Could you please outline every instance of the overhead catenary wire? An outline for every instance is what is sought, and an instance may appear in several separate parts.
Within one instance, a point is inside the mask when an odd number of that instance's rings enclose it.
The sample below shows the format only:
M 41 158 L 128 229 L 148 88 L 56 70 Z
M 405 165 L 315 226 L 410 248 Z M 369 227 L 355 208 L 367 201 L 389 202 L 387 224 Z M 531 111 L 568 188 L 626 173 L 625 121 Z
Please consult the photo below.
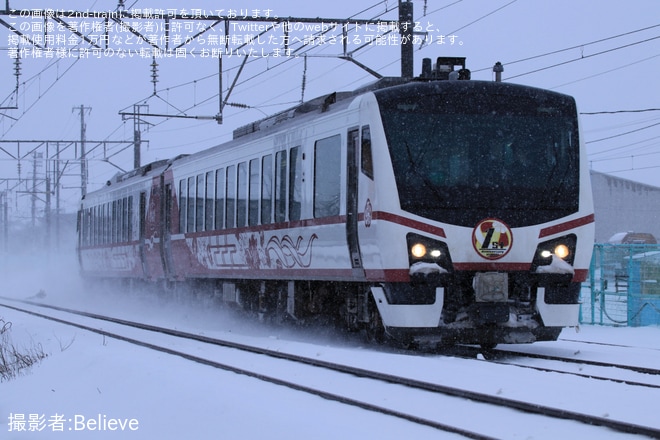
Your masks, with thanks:
M 620 46 L 591 54 L 587 55 L 582 54 L 580 57 L 565 61 L 557 63 L 551 65 L 515 75 L 505 78 L 505 80 L 509 80 L 536 73 L 553 68 L 561 66 L 575 62 L 580 61 L 605 54 L 637 45 L 660 39 L 660 35 L 654 37 Z
M 533 60 L 560 53 L 577 49 L 615 39 L 656 28 L 660 27 L 660 24 L 645 27 L 619 34 L 585 43 L 583 43 L 560 49 L 512 61 L 503 62 L 503 64 L 510 65 Z M 482 69 L 473 70 L 473 72 L 477 72 L 491 70 L 492 66 L 481 68 Z

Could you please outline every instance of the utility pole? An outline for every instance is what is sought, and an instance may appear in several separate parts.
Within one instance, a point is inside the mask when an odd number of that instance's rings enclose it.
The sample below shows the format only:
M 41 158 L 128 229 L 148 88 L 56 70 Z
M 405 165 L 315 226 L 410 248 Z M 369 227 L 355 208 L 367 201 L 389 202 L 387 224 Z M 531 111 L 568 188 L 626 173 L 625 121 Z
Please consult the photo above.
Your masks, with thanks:
M 141 163 L 141 143 L 140 120 L 140 104 L 135 104 L 134 109 L 135 117 L 133 118 L 134 126 L 134 164 L 133 168 L 136 169 L 140 167 Z
M 56 209 L 55 211 L 56 215 L 55 219 L 56 223 L 56 249 L 59 250 L 60 248 L 60 214 L 61 216 L 60 207 L 60 145 L 57 141 L 56 157 L 54 170 L 53 177 L 53 181 L 55 185 Z
M 411 78 L 414 76 L 413 29 L 414 25 L 413 14 L 413 5 L 412 1 L 404 0 L 399 0 L 399 26 L 401 38 L 401 76 L 404 78 Z
M 134 164 L 133 168 L 136 169 L 141 166 L 141 132 L 142 130 L 141 125 L 143 122 L 141 119 L 141 108 L 146 108 L 148 112 L 148 105 L 144 104 L 134 104 L 133 107 L 133 112 L 134 138 L 133 142 L 134 146 Z
M 80 167 L 81 171 L 81 194 L 83 198 L 86 195 L 87 191 L 88 174 L 87 167 L 87 162 L 85 150 L 86 128 L 85 118 L 84 116 L 86 111 L 91 114 L 91 107 L 86 107 L 82 104 L 81 106 L 72 110 L 73 111 L 78 110 L 80 115 L 81 123 L 80 151 L 80 159 L 81 163 Z
M 8 252 L 9 248 L 8 243 L 8 236 L 9 238 L 8 229 L 9 229 L 8 224 L 8 191 L 4 191 L 0 192 L 0 217 L 2 220 L 2 227 L 3 243 L 4 251 Z
M 32 184 L 31 189 L 26 193 L 30 194 L 31 202 L 31 221 L 32 227 L 36 227 L 36 203 L 38 198 L 37 195 L 38 190 L 37 188 L 38 184 L 37 175 L 38 161 L 43 158 L 43 153 L 33 153 L 33 163 L 32 180 Z

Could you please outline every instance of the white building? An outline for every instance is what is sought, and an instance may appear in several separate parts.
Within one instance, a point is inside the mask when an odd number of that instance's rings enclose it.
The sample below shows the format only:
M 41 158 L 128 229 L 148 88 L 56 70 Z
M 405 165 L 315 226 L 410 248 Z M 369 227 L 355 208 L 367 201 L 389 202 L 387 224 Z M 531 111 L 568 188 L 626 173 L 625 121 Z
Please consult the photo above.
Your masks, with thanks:
M 656 239 L 660 238 L 660 187 L 648 185 L 591 170 L 591 176 L 595 213 L 595 243 L 605 243 L 616 233 L 630 231 L 652 233 Z

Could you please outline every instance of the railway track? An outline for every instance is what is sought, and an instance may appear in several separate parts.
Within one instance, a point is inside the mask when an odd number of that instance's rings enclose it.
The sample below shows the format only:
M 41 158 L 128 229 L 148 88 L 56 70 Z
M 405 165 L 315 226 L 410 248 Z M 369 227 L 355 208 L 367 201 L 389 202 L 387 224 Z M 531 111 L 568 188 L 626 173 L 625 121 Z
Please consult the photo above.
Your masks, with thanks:
M 660 389 L 660 369 L 630 364 L 623 364 L 615 362 L 572 357 L 568 355 L 560 356 L 537 352 L 528 352 L 526 347 L 507 349 L 494 349 L 486 351 L 480 348 L 469 346 L 461 346 L 450 350 L 445 350 L 443 353 L 463 358 L 472 359 L 481 356 L 489 362 L 537 370 L 538 371 L 559 373 L 603 381 L 616 382 L 629 385 Z
M 545 353 L 533 352 L 524 349 L 518 349 L 512 348 L 510 349 L 495 349 L 492 353 L 497 358 L 501 358 L 519 356 L 530 358 L 553 361 L 558 361 L 589 366 L 600 367 L 614 368 L 631 372 L 649 375 L 660 375 L 660 368 L 641 366 L 632 364 L 618 363 L 613 363 L 609 361 L 594 360 L 587 357 L 579 357 L 580 351 L 575 351 L 569 354 L 561 355 L 554 355 Z
M 111 337 L 217 368 L 241 374 L 333 400 L 471 438 L 511 438 L 511 419 L 521 424 L 521 418 L 532 418 L 524 425 L 575 424 L 572 431 L 584 435 L 597 435 L 618 433 L 642 435 L 660 439 L 660 428 L 543 405 L 537 402 L 511 398 L 423 380 L 363 368 L 359 366 L 342 364 L 322 359 L 229 341 L 183 331 L 28 301 L 19 301 L 2 298 L 4 307 Z M 472 414 L 494 413 L 493 419 L 501 422 L 475 428 Z M 184 349 L 179 348 L 183 339 L 194 346 Z M 287 367 L 274 367 L 273 362 L 286 363 Z M 201 346 L 205 356 L 198 355 Z M 284 375 L 272 371 L 288 371 Z M 416 402 L 412 406 L 405 402 Z M 209 346 L 213 347 L 211 356 Z

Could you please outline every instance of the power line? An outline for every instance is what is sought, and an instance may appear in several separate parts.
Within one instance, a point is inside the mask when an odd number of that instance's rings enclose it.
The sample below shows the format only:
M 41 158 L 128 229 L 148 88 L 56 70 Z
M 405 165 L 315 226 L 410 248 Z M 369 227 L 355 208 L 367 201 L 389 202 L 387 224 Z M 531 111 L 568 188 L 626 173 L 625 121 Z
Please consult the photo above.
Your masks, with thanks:
M 619 137 L 629 134 L 637 132 L 656 126 L 660 125 L 660 122 L 653 124 L 633 130 L 615 135 L 590 141 L 585 142 L 585 144 L 590 144 Z
M 513 0 L 508 3 L 488 13 L 469 23 L 449 33 L 449 35 L 452 35 L 459 31 L 464 29 L 470 26 L 475 23 L 476 23 L 489 16 L 503 9 L 516 2 L 518 0 Z
M 601 39 L 573 46 L 566 48 L 556 50 L 542 54 L 524 58 L 518 60 L 502 63 L 506 65 L 510 65 L 518 63 L 532 60 L 543 57 L 560 53 L 567 51 L 578 49 L 591 45 L 614 39 L 655 28 L 660 27 L 660 24 L 651 26 L 608 37 Z M 474 70 L 474 72 L 478 72 L 492 69 L 492 67 L 482 68 L 483 69 Z
M 615 51 L 651 41 L 658 39 L 660 39 L 660 36 L 656 36 L 654 37 L 625 45 L 588 55 L 583 55 L 578 58 L 573 59 L 559 63 L 516 75 L 505 78 L 508 80 L 535 73 L 552 68 L 568 64 L 573 62 L 582 60 Z
M 649 138 L 645 139 L 635 142 L 601 151 L 595 152 L 590 152 L 589 155 L 591 157 L 604 154 L 609 153 L 620 150 L 637 145 L 642 144 L 660 139 L 660 136 L 656 136 Z M 653 143 L 648 145 L 638 148 L 632 151 L 641 151 L 653 147 L 658 144 Z M 613 157 L 609 156 L 601 160 L 608 160 Z M 629 154 L 626 156 L 616 156 L 615 158 L 627 157 Z
M 580 112 L 581 115 L 594 115 L 607 114 L 630 113 L 636 113 L 645 112 L 660 111 L 660 108 L 652 108 L 648 109 L 644 109 L 622 110 L 609 111 L 589 112 Z
M 621 65 L 614 68 L 578 79 L 574 80 L 555 86 L 548 88 L 552 90 L 559 88 L 579 82 L 609 73 L 614 72 L 619 72 L 623 69 L 631 67 L 635 65 L 655 58 L 660 57 L 660 54 L 639 60 Z

